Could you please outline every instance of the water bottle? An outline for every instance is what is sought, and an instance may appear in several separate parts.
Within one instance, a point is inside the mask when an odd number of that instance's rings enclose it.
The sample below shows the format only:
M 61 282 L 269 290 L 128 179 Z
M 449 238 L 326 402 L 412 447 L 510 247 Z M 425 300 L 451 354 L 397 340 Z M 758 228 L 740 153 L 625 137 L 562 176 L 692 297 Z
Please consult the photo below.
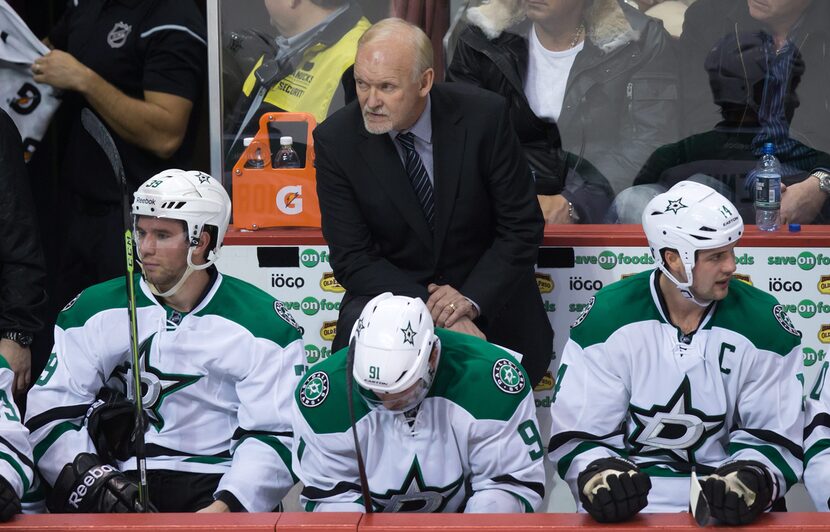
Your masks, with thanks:
M 249 153 L 248 157 L 244 165 L 245 168 L 257 169 L 261 169 L 265 167 L 265 161 L 263 155 L 263 150 L 262 145 L 251 137 L 243 138 L 243 144 Z
M 298 155 L 293 146 L 293 138 L 290 136 L 282 136 L 280 139 L 280 148 L 274 156 L 273 165 L 274 168 L 301 168 L 302 166 Z
M 774 156 L 775 148 L 773 143 L 766 143 L 763 148 L 763 154 L 756 167 L 755 200 L 756 224 L 762 231 L 774 231 L 778 229 L 780 224 L 781 184 L 781 169 L 778 159 Z

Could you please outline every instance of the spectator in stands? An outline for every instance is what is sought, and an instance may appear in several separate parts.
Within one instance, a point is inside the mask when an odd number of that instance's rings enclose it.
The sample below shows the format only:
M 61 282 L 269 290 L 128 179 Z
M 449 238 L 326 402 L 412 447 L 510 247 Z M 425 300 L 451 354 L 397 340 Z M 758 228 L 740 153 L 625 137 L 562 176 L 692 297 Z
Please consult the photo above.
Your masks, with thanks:
M 759 33 L 745 34 L 728 34 L 719 41 L 708 55 L 705 63 L 713 99 L 720 107 L 723 120 L 711 131 L 694 135 L 657 149 L 647 161 L 635 180 L 635 186 L 621 193 L 616 199 L 612 210 L 622 223 L 637 223 L 645 205 L 653 196 L 666 190 L 678 182 L 689 179 L 700 179 L 720 192 L 736 205 L 745 223 L 754 223 L 754 171 L 757 161 L 753 143 L 762 129 L 760 114 L 764 101 L 764 88 L 768 73 L 764 40 Z M 805 180 L 816 165 L 830 165 L 830 156 L 786 137 L 787 148 L 776 151 L 782 166 L 783 183 L 792 186 L 785 203 L 794 209 Z M 783 101 L 786 127 L 798 104 L 796 91 L 804 69 L 800 56 L 796 53 Z M 809 222 L 824 221 L 817 210 L 812 210 L 817 219 L 807 218 L 807 212 L 799 212 L 799 219 Z M 809 180 L 810 190 L 816 192 L 817 181 Z
M 227 136 L 231 142 L 228 146 L 226 167 L 231 168 L 242 151 L 242 139 L 255 133 L 262 113 L 272 111 L 305 112 L 312 115 L 319 124 L 330 114 L 355 98 L 353 65 L 358 39 L 370 25 L 356 2 L 352 0 L 264 0 L 272 23 L 279 33 L 273 44 L 273 51 L 260 57 L 246 78 L 232 117 L 228 118 Z
M 334 275 L 346 290 L 341 305 L 333 351 L 346 346 L 352 327 L 369 299 L 385 291 L 424 299 L 437 326 L 477 335 L 521 353 L 532 384 L 538 382 L 547 370 L 552 354 L 552 330 L 536 283 L 533 269 L 543 232 L 543 219 L 535 197 L 527 163 L 509 120 L 509 109 L 501 96 L 464 84 L 433 84 L 432 46 L 424 31 L 400 19 L 384 19 L 361 37 L 354 66 L 358 99 L 334 114 L 314 130 L 318 193 L 322 218 L 322 231 L 329 244 Z
M 798 481 L 802 467 L 802 386 L 799 379 L 802 368 L 801 335 L 774 297 L 732 277 L 736 270 L 735 251 L 745 227 L 733 204 L 714 190 L 699 183 L 684 181 L 650 201 L 641 220 L 656 267 L 601 288 L 572 327 L 556 379 L 556 391 L 551 409 L 553 434 L 549 447 L 550 457 L 583 509 L 599 521 L 624 521 L 638 512 L 683 512 L 689 509 L 691 472 L 696 468 L 713 516 L 728 526 L 751 523 Z
M 63 132 L 65 154 L 59 165 L 60 182 L 65 188 L 57 230 L 61 231 L 59 258 L 60 283 L 55 283 L 49 320 L 53 320 L 60 308 L 81 290 L 92 284 L 124 274 L 124 260 L 120 186 L 104 153 L 81 127 L 80 110 L 88 106 L 101 118 L 112 134 L 124 164 L 130 192 L 149 177 L 168 167 L 187 167 L 193 149 L 196 117 L 192 110 L 204 87 L 207 56 L 204 19 L 192 0 L 170 0 L 123 2 L 91 0 L 82 2 L 69 2 L 66 11 L 45 41 L 54 50 L 32 64 L 34 80 L 66 90 L 61 111 L 68 119 L 68 130 Z
M 605 178 L 587 161 L 581 161 L 579 173 L 568 167 L 576 164 L 576 157 L 563 152 L 561 137 L 553 116 L 538 117 L 525 92 L 524 80 L 528 77 L 528 43 L 525 32 L 502 31 L 494 40 L 489 38 L 474 22 L 461 32 L 447 74 L 447 80 L 468 83 L 500 94 L 506 98 L 510 106 L 511 120 L 530 164 L 535 183 L 535 189 L 546 223 L 601 223 L 613 196 L 613 191 Z M 498 5 L 495 3 L 469 9 L 467 19 L 474 21 L 491 20 Z M 530 67 L 539 67 L 535 61 Z
M 202 172 L 171 169 L 152 177 L 136 191 L 133 206 L 137 256 L 143 272 L 136 280 L 137 341 L 141 368 L 132 365 L 125 279 L 118 278 L 87 288 L 61 311 L 55 330 L 55 345 L 48 364 L 29 393 L 27 419 L 39 473 L 52 489 L 46 504 L 53 513 L 106 513 L 139 511 L 135 430 L 135 394 L 140 393 L 146 419 L 146 457 L 149 501 L 160 512 L 272 511 L 295 482 L 291 468 L 290 404 L 305 361 L 302 339 L 296 323 L 280 302 L 251 285 L 219 273 L 215 267 L 231 213 L 231 202 L 222 184 Z M 141 389 L 135 391 L 133 371 L 140 371 Z
M 351 335 L 350 345 L 310 369 L 296 395 L 294 415 L 294 461 L 304 487 L 299 501 L 308 511 L 327 512 L 379 511 L 402 512 L 529 513 L 538 510 L 545 495 L 543 453 L 532 390 L 525 372 L 509 353 L 478 338 L 434 328 L 430 313 L 420 299 L 384 293 L 372 299 L 365 307 Z M 360 470 L 360 456 L 365 457 L 365 471 Z M 354 410 L 353 422 L 346 414 Z
M 31 359 L 30 346 L 34 336 L 43 326 L 37 314 L 46 301 L 45 289 L 45 267 L 25 165 L 22 142 L 17 129 L 6 111 L 0 110 L 0 228 L 0 321 L 0 353 L 15 374 L 12 390 L 16 393 L 25 393 L 30 381 Z
M 580 163 L 585 160 L 591 163 L 603 174 L 616 194 L 632 184 L 635 174 L 650 153 L 661 144 L 677 138 L 678 98 L 677 66 L 668 35 L 659 23 L 619 0 L 552 0 L 532 2 L 513 0 L 493 0 L 487 5 L 471 11 L 467 17 L 475 32 L 477 41 L 492 40 L 489 49 L 505 45 L 507 56 L 521 82 L 521 87 L 511 88 L 519 97 L 526 100 L 535 117 L 558 125 L 564 150 L 576 155 L 575 171 L 582 173 Z M 473 79 L 479 71 L 484 75 L 491 59 L 469 53 L 451 69 Z
M 706 56 L 717 41 L 727 34 L 762 32 L 769 74 L 763 92 L 763 101 L 759 114 L 762 129 L 753 145 L 758 156 L 765 142 L 774 142 L 782 151 L 790 146 L 784 141 L 789 138 L 815 149 L 830 153 L 830 93 L 827 89 L 830 79 L 830 31 L 827 26 L 830 15 L 830 2 L 821 0 L 698 0 L 687 10 L 682 37 L 679 41 L 682 59 L 684 123 L 689 134 L 707 130 L 717 115 L 716 109 L 706 97 L 707 78 L 703 67 Z M 789 122 L 786 117 L 784 101 L 790 77 L 794 75 L 793 63 L 797 52 L 806 66 L 799 90 L 800 105 Z

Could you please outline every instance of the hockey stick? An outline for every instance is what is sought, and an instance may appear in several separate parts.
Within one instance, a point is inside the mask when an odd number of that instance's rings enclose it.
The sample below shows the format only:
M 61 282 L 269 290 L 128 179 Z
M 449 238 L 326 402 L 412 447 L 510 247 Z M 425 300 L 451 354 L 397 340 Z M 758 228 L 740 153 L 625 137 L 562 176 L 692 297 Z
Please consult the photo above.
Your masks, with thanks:
M 144 431 L 144 421 L 138 345 L 135 284 L 134 278 L 133 238 L 129 195 L 126 177 L 121 159 L 112 137 L 97 116 L 85 107 L 81 113 L 81 124 L 104 152 L 120 185 L 122 196 L 122 206 L 126 267 L 126 288 L 128 303 L 130 348 L 133 368 L 135 405 L 136 409 L 135 444 L 137 466 L 139 473 L 139 501 L 142 513 L 149 509 Z
M 359 479 L 365 512 L 368 514 L 373 513 L 371 494 L 370 494 L 366 472 L 362 454 L 359 443 L 356 427 L 356 423 L 353 399 L 353 379 L 354 355 L 356 343 L 356 339 L 352 339 L 348 348 L 346 364 L 346 375 L 347 397 L 350 420 L 357 460 Z
M 692 515 L 699 527 L 705 527 L 709 521 L 710 515 L 710 510 L 708 501 L 703 493 L 694 467 L 692 467 L 690 477 L 690 507 Z

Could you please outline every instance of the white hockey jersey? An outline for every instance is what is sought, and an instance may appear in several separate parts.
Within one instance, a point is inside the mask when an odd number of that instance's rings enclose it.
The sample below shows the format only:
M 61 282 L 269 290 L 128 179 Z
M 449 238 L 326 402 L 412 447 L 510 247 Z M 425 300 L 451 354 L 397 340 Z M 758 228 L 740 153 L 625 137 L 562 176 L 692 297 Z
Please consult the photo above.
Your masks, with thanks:
M 826 360 L 817 375 L 815 383 L 807 389 L 804 437 L 804 483 L 818 511 L 826 512 L 830 511 L 830 391 L 824 390 L 827 375 L 830 364 Z
M 29 490 L 33 482 L 34 472 L 34 465 L 32 461 L 32 449 L 28 439 L 29 433 L 22 423 L 19 410 L 14 402 L 13 394 L 14 374 L 5 358 L 0 354 L 0 414 L 0 468 L 0 476 L 7 480 L 20 499 Z
M 693 465 L 701 477 L 728 460 L 756 460 L 766 465 L 777 484 L 773 499 L 783 495 L 801 474 L 802 387 L 797 377 L 801 367 L 800 335 L 773 297 L 742 282 L 731 280 L 727 298 L 710 306 L 696 334 L 684 336 L 669 320 L 658 288 L 656 270 L 628 278 L 601 289 L 573 325 L 556 378 L 552 417 L 552 434 L 549 457 L 577 498 L 577 476 L 594 459 L 621 455 L 637 463 L 653 480 L 646 512 L 676 512 L 689 510 L 689 472 Z
M 291 396 L 304 370 L 304 347 L 295 323 L 279 302 L 255 287 L 237 279 L 219 274 L 203 300 L 190 313 L 182 314 L 160 304 L 137 274 L 137 319 L 144 406 L 150 420 L 146 436 L 147 468 L 223 475 L 216 491 L 230 491 L 248 511 L 271 511 L 295 482 L 291 469 Z M 101 386 L 122 387 L 133 397 L 124 277 L 88 288 L 62 310 L 55 328 L 55 346 L 45 369 L 29 393 L 27 419 L 36 463 L 48 484 L 54 483 L 62 467 L 82 452 L 96 452 L 83 422 L 85 414 Z M 135 469 L 135 459 L 118 465 L 123 470 Z
M 436 331 L 442 345 L 440 361 L 431 389 L 421 404 L 414 422 L 410 425 L 403 415 L 369 409 L 356 390 L 353 397 L 358 435 L 374 506 L 379 512 L 455 512 L 461 510 L 469 497 L 482 490 L 501 490 L 516 497 L 526 512 L 537 510 L 544 495 L 544 445 L 540 438 L 531 388 L 524 370 L 503 350 L 474 337 L 440 329 Z M 296 393 L 294 458 L 295 472 L 305 485 L 299 500 L 308 511 L 363 511 L 356 456 L 349 418 L 346 390 L 346 348 L 310 369 Z

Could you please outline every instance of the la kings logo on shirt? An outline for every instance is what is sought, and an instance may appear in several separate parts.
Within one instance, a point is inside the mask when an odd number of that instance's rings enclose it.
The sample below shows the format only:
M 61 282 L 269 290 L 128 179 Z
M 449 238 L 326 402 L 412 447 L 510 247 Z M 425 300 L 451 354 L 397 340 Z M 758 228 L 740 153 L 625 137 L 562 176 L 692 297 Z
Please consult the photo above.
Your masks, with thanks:
M 493 378 L 497 386 L 506 393 L 512 394 L 516 394 L 522 391 L 525 386 L 525 379 L 520 369 L 512 362 L 503 358 L 496 361 L 493 367 Z
M 301 403 L 305 406 L 311 408 L 318 406 L 325 400 L 329 392 L 329 379 L 326 373 L 322 371 L 317 371 L 308 376 L 302 385 L 299 395 Z
M 630 404 L 631 419 L 636 426 L 629 438 L 630 443 L 634 446 L 636 454 L 645 456 L 654 455 L 668 455 L 678 458 L 685 463 L 695 463 L 694 452 L 704 444 L 707 439 L 717 433 L 724 424 L 725 414 L 710 416 L 692 406 L 692 397 L 690 380 L 686 377 L 665 405 L 655 405 L 648 410 Z
M 800 337 L 802 336 L 802 333 L 796 329 L 786 312 L 784 306 L 780 304 L 778 304 L 773 307 L 773 313 L 775 317 L 778 322 L 786 331 L 795 336 Z

